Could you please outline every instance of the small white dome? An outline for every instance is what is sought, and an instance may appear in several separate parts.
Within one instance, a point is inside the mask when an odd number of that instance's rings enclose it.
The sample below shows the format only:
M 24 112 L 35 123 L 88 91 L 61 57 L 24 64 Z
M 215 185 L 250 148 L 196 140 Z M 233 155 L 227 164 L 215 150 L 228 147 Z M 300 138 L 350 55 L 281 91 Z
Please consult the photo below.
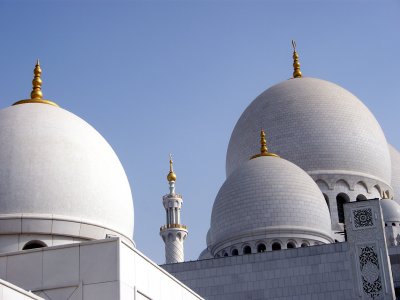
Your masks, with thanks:
M 400 205 L 394 201 L 389 199 L 381 199 L 381 205 L 384 222 L 400 222 Z
M 248 160 L 251 155 L 257 152 L 259 146 L 254 138 L 263 127 L 266 131 L 271 151 L 292 162 L 311 174 L 352 174 L 377 179 L 389 185 L 391 179 L 390 158 L 386 140 L 382 130 L 376 119 L 364 104 L 351 93 L 337 85 L 327 81 L 313 78 L 297 78 L 282 82 L 271 87 L 256 98 L 245 110 L 238 121 L 231 136 L 227 153 L 226 168 L 227 176 Z
M 6 108 L 0 111 L 0 211 L 1 217 L 13 216 L 19 218 L 50 219 L 49 229 L 32 228 L 43 234 L 52 234 L 57 231 L 58 235 L 74 235 L 90 239 L 99 234 L 96 228 L 104 228 L 99 237 L 104 238 L 107 232 L 114 232 L 133 242 L 133 204 L 129 183 L 123 168 L 116 154 L 103 137 L 90 125 L 75 115 L 63 109 L 45 104 L 22 104 Z M 76 228 L 74 224 L 85 224 L 86 227 Z M 68 227 L 75 233 L 63 232 Z M 55 220 L 63 223 L 58 223 L 59 227 L 55 228 Z
M 391 158 L 391 168 L 392 172 L 391 177 L 391 185 L 393 189 L 394 195 L 394 200 L 398 203 L 400 204 L 400 154 L 392 145 L 388 144 L 390 154 Z
M 316 184 L 309 175 L 293 163 L 280 158 L 265 156 L 249 160 L 236 169 L 226 180 L 222 186 L 214 202 L 211 219 L 211 225 L 207 241 L 209 250 L 228 241 L 239 241 L 245 237 L 260 236 L 266 237 L 280 235 L 286 236 L 291 235 L 310 238 L 326 243 L 331 242 L 331 220 L 327 205 L 321 192 Z

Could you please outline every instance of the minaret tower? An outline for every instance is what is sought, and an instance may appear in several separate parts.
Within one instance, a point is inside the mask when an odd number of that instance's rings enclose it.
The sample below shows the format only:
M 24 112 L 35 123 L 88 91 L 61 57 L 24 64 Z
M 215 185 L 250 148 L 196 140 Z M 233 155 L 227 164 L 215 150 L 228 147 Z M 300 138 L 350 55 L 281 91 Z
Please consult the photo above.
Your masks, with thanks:
M 167 176 L 168 184 L 169 182 L 169 193 L 163 196 L 163 203 L 166 213 L 166 225 L 163 225 L 160 229 L 160 234 L 165 244 L 165 250 L 166 264 L 172 263 L 183 262 L 184 260 L 184 248 L 183 244 L 186 237 L 187 237 L 188 231 L 186 226 L 181 224 L 180 215 L 183 199 L 181 195 L 175 193 L 175 189 L 176 175 L 173 170 L 173 164 L 172 157 L 170 154 L 170 170 Z

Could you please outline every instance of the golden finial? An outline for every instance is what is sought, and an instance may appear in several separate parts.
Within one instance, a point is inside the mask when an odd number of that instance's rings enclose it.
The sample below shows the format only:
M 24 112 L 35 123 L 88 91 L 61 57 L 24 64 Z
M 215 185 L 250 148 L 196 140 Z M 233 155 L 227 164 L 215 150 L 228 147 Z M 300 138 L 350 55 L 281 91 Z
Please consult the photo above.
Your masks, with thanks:
M 41 89 L 42 82 L 41 77 L 42 70 L 41 69 L 39 60 L 38 58 L 34 69 L 34 77 L 32 81 L 33 89 L 32 87 L 31 97 L 30 99 L 22 100 L 19 101 L 13 104 L 14 105 L 29 103 L 40 103 L 52 105 L 57 107 L 59 106 L 55 103 L 49 100 L 45 100 L 43 99 L 43 95 Z
M 292 41 L 293 51 L 293 61 L 294 59 L 293 65 L 294 69 L 293 76 L 295 78 L 300 78 L 302 77 L 302 73 L 300 69 L 299 56 L 297 52 L 296 51 L 296 43 L 293 39 Z
M 261 154 L 265 154 L 269 152 L 268 151 L 266 140 L 266 136 L 265 133 L 263 129 L 261 129 L 260 138 L 261 149 L 260 147 Z
M 42 69 L 41 71 L 39 59 L 37 59 L 37 60 L 34 71 L 34 78 L 32 81 L 33 88 L 31 94 L 31 99 L 42 99 L 43 97 L 43 95 L 41 89 L 42 82 L 41 77 Z
M 172 154 L 170 154 L 170 158 L 169 162 L 170 166 L 170 170 L 167 176 L 167 180 L 170 182 L 173 181 L 175 182 L 177 177 L 176 176 L 176 175 L 173 170 L 173 165 Z
M 270 152 L 268 152 L 267 144 L 266 139 L 266 135 L 264 130 L 262 129 L 261 128 L 260 137 L 260 142 L 261 146 L 260 150 L 260 154 L 257 154 L 251 157 L 250 159 L 253 159 L 258 157 L 265 156 L 279 157 L 278 155 Z

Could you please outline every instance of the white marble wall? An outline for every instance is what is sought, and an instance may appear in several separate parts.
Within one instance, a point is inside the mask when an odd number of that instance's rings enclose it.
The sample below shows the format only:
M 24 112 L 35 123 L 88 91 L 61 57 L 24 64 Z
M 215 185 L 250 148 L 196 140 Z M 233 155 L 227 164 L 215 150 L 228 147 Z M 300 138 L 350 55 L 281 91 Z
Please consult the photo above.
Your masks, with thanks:
M 154 300 L 159 299 L 184 300 L 203 299 L 132 247 L 116 238 L 43 248 L 15 252 L 0 255 L 0 278 L 5 280 L 25 290 L 30 290 L 45 300 L 84 300 L 135 299 L 135 295 L 139 297 L 147 297 Z
M 158 266 L 137 250 L 124 243 L 121 243 L 120 259 L 121 263 L 120 277 L 121 281 L 121 299 L 149 299 L 154 300 L 158 299 L 169 300 L 182 300 L 203 299 L 189 288 Z M 137 298 L 134 298 L 135 292 Z
M 349 262 L 351 258 L 347 243 L 331 244 L 261 253 L 255 254 L 204 260 L 177 264 L 163 265 L 162 267 L 207 299 L 211 300 L 240 299 L 349 299 L 355 299 L 354 280 Z
M 33 300 L 31 299 L 38 300 L 42 300 L 44 299 L 30 292 L 28 292 L 6 281 L 0 279 L 0 300 Z

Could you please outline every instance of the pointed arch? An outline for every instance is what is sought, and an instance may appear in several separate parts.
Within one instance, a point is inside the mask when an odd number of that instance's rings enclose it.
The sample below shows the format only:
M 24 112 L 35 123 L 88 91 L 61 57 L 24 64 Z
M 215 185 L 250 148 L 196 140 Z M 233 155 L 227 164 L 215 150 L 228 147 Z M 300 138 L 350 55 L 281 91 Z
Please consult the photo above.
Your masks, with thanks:
M 364 181 L 358 181 L 355 186 L 355 187 L 359 186 L 357 187 L 361 187 L 361 189 L 364 189 L 367 194 L 369 191 L 367 185 Z
M 350 190 L 350 185 L 347 181 L 343 179 L 340 179 L 336 181 L 335 186 L 336 187 L 341 187 L 339 186 L 343 187 L 348 188 L 346 189 Z
M 321 190 L 325 190 L 329 189 L 329 185 L 328 184 L 325 180 L 321 179 L 317 179 L 316 182 L 316 183 Z
M 377 184 L 373 186 L 373 190 L 374 188 L 378 193 L 380 196 L 381 198 L 382 196 L 382 191 L 379 185 Z

